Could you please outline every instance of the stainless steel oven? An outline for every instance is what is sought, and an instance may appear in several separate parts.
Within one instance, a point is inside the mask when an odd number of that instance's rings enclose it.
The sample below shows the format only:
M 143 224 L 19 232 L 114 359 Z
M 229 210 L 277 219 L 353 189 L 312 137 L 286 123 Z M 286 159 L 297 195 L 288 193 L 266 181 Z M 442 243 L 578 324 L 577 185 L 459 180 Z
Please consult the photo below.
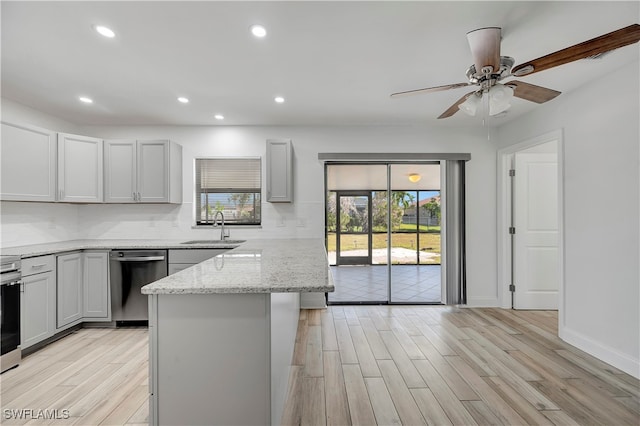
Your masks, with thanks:
M 21 310 L 21 294 L 22 286 L 20 266 L 21 268 L 20 257 L 16 256 L 4 256 L 0 256 L 1 262 L 1 266 L 0 273 L 1 277 L 0 294 L 0 346 L 1 350 L 0 365 L 0 373 L 19 365 L 21 358 L 21 330 L 20 326 Z

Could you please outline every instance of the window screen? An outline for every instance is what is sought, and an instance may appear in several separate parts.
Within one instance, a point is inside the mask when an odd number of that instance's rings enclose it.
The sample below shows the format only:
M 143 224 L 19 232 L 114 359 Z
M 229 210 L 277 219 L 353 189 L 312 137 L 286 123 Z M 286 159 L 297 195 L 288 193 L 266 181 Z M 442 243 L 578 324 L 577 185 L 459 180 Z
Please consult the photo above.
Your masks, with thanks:
M 220 211 L 224 214 L 225 224 L 251 225 L 261 224 L 261 158 L 210 158 L 208 159 L 196 159 L 195 169 L 196 207 L 196 225 L 212 224 L 215 213 Z

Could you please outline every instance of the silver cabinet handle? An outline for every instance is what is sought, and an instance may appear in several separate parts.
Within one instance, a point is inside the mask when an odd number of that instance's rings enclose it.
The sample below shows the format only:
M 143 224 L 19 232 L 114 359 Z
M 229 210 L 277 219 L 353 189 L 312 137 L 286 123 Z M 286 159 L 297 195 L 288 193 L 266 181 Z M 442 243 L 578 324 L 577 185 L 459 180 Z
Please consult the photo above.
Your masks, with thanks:
M 141 202 L 141 199 L 140 192 L 137 192 L 138 200 L 138 202 Z
M 132 192 L 133 201 L 136 201 L 136 193 L 134 192 Z
M 46 266 L 48 264 L 44 263 L 46 264 L 42 264 L 32 265 L 31 268 L 34 269 L 40 269 Z

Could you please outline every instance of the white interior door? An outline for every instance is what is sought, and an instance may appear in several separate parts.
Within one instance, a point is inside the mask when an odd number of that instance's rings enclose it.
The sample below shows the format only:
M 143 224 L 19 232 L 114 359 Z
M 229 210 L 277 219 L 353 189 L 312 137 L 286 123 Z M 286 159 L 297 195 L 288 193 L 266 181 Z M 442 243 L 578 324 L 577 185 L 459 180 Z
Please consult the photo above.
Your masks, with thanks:
M 514 223 L 515 229 L 514 241 L 514 282 L 515 286 L 514 309 L 558 309 L 559 273 L 558 232 L 558 192 L 557 155 L 546 153 L 522 153 L 515 153 Z

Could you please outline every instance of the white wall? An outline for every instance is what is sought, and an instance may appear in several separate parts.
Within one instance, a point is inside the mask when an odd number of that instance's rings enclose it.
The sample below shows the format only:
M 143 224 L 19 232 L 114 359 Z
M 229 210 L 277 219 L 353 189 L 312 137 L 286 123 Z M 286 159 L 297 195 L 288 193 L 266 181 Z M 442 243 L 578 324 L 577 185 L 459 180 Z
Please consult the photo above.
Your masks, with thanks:
M 9 246 L 78 238 L 208 238 L 220 231 L 209 229 L 193 229 L 193 166 L 195 157 L 218 156 L 265 156 L 267 138 L 292 138 L 294 147 L 294 204 L 263 203 L 263 226 L 258 229 L 231 229 L 232 238 L 322 238 L 324 234 L 323 164 L 317 160 L 318 152 L 469 152 L 472 159 L 467 164 L 467 240 L 468 300 L 470 305 L 497 306 L 495 238 L 495 144 L 486 140 L 486 131 L 480 127 L 435 129 L 424 126 L 265 127 L 185 126 L 78 127 L 6 100 L 3 104 L 12 120 L 31 123 L 47 128 L 106 138 L 167 138 L 183 145 L 183 173 L 184 201 L 182 205 L 115 205 L 101 204 L 95 205 L 47 204 L 3 202 L 2 226 L 2 246 Z
M 299 238 L 324 236 L 324 198 L 323 189 L 324 175 L 323 164 L 317 160 L 318 152 L 470 152 L 472 160 L 467 163 L 467 245 L 468 299 L 470 305 L 498 306 L 496 276 L 495 233 L 495 145 L 486 140 L 486 131 L 478 126 L 456 129 L 436 129 L 418 126 L 389 127 L 385 126 L 362 127 L 356 126 L 332 127 L 262 127 L 258 126 L 238 127 L 213 126 L 163 127 L 86 127 L 82 132 L 87 135 L 108 138 L 170 138 L 183 146 L 184 203 L 181 207 L 126 205 L 89 205 L 81 209 L 80 218 L 89 238 L 152 238 L 158 235 L 171 238 L 206 238 L 216 232 L 210 229 L 193 229 L 193 165 L 195 156 L 265 156 L 266 138 L 292 138 L 294 148 L 294 204 L 263 203 L 263 225 L 261 229 L 232 229 L 231 238 Z M 284 219 L 285 226 L 278 226 L 280 218 Z
M 79 206 L 70 204 L 26 202 L 0 202 L 0 243 L 2 247 L 29 244 L 35 244 L 80 238 L 82 232 L 79 222 Z M 62 132 L 77 133 L 80 128 L 76 125 L 6 99 L 1 99 L 1 120 L 24 124 L 29 124 Z
M 560 336 L 570 343 L 635 376 L 640 378 L 640 278 L 639 267 L 640 213 L 639 128 L 640 106 L 639 64 L 636 62 L 612 73 L 605 79 L 588 84 L 571 93 L 567 93 L 523 118 L 503 126 L 499 132 L 499 145 L 506 146 L 561 128 L 564 134 L 564 180 L 565 272 L 563 293 L 564 305 L 561 309 Z

